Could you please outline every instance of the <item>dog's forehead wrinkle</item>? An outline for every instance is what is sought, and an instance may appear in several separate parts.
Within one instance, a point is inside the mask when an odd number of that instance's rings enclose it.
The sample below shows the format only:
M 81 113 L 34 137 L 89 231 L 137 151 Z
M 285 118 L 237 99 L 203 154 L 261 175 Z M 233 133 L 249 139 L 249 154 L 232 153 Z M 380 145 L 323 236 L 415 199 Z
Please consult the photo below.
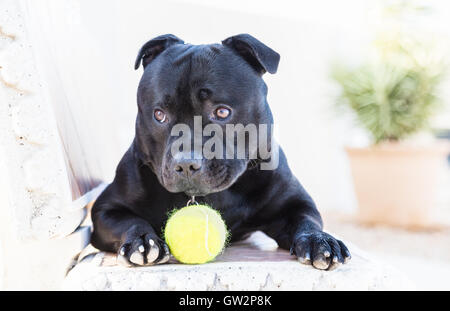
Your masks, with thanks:
M 203 115 L 205 110 L 214 106 L 210 104 L 227 104 L 234 107 L 247 105 L 251 102 L 260 101 L 256 98 L 265 97 L 264 83 L 261 78 L 242 66 L 243 61 L 219 44 L 210 44 L 208 45 L 177 45 L 170 48 L 166 51 L 165 56 L 151 64 L 151 69 L 145 82 L 145 91 L 148 95 L 147 100 L 159 105 L 163 108 L 191 118 L 195 115 Z M 211 93 L 211 102 L 206 102 L 199 99 L 198 94 L 201 89 L 208 89 Z
M 190 62 L 193 55 L 198 54 L 201 49 L 201 46 L 197 45 L 188 45 L 183 48 L 185 49 L 179 49 L 179 51 L 177 51 L 177 55 L 172 59 L 169 61 L 171 61 L 173 65 L 177 66 Z
M 178 47 L 178 49 L 174 49 L 172 53 L 177 55 L 172 57 L 174 58 L 168 59 L 175 65 L 180 65 L 184 63 L 192 60 L 193 58 L 198 60 L 207 62 L 214 59 L 217 55 L 221 54 L 220 45 L 216 44 L 205 44 L 203 45 L 187 45 L 182 48 Z

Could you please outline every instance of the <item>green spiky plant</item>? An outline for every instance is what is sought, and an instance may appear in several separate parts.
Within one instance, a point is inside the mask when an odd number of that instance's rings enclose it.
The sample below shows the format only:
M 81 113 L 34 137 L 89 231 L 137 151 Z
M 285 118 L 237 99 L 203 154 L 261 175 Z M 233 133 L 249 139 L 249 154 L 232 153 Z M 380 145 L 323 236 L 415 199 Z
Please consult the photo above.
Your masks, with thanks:
M 342 94 L 338 103 L 348 105 L 355 113 L 359 124 L 369 131 L 375 143 L 379 143 L 383 141 L 397 141 L 417 132 L 428 126 L 428 121 L 435 111 L 438 103 L 436 95 L 436 89 L 440 78 L 435 76 L 429 76 L 425 70 L 419 68 L 413 69 L 398 68 L 395 64 L 381 64 L 377 66 L 365 66 L 349 71 L 341 71 L 334 76 L 342 88 Z
M 414 38 L 410 35 L 390 30 L 381 34 L 375 43 L 375 52 L 372 61 L 352 69 L 337 66 L 333 67 L 332 76 L 342 90 L 337 102 L 339 106 L 349 108 L 353 111 L 358 123 L 371 134 L 374 143 L 376 144 L 386 141 L 398 141 L 429 126 L 430 117 L 435 113 L 440 102 L 437 95 L 439 86 L 446 71 L 446 67 L 435 46 L 423 38 Z

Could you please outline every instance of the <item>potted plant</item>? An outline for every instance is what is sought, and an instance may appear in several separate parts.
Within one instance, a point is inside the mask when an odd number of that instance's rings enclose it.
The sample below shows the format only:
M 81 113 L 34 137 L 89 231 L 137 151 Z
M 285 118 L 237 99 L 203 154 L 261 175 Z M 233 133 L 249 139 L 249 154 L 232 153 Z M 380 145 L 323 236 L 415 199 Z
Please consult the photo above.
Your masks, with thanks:
M 430 46 L 406 36 L 389 36 L 377 41 L 376 52 L 372 61 L 356 68 L 349 69 L 340 67 L 333 70 L 333 77 L 342 90 L 337 105 L 350 110 L 356 118 L 358 125 L 367 131 L 372 140 L 372 145 L 365 147 L 347 147 L 358 206 L 358 218 L 365 223 L 380 223 L 401 226 L 428 226 L 431 221 L 430 216 L 434 207 L 440 174 L 443 170 L 446 157 L 449 151 L 448 145 L 439 143 L 435 140 L 426 144 L 418 142 L 410 137 L 428 128 L 430 119 L 439 106 L 437 92 L 445 71 L 445 66 L 439 58 L 434 57 Z

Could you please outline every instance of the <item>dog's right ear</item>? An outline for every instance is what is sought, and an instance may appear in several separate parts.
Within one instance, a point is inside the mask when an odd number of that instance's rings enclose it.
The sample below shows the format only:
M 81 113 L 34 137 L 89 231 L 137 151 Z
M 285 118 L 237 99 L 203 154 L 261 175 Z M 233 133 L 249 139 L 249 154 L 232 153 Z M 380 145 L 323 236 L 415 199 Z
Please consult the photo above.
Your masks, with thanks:
M 184 41 L 175 36 L 171 34 L 165 34 L 152 39 L 143 45 L 139 51 L 138 55 L 135 62 L 135 70 L 137 70 L 141 63 L 141 59 L 144 68 L 154 59 L 162 52 L 170 46 L 176 44 L 184 44 Z

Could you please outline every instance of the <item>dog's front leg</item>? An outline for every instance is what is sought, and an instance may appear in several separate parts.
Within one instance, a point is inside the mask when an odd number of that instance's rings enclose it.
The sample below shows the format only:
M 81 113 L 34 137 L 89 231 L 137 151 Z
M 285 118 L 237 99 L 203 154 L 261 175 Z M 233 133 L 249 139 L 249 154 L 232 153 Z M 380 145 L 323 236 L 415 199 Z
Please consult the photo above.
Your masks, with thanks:
M 293 231 L 292 240 L 290 248 L 291 253 L 296 255 L 298 257 L 299 261 L 305 264 L 312 264 L 315 268 L 323 270 L 332 270 L 336 268 L 340 265 L 347 262 L 351 257 L 350 253 L 345 245 L 342 241 L 336 239 L 331 235 L 322 231 L 321 227 L 315 218 L 308 215 L 298 215 L 297 218 L 296 223 L 294 222 L 292 227 Z
M 350 252 L 342 241 L 336 239 L 328 233 L 322 231 L 322 219 L 313 202 L 302 188 L 302 196 L 291 197 L 285 200 L 280 206 L 278 217 L 274 217 L 274 221 L 267 227 L 266 233 L 277 241 L 280 247 L 286 249 L 290 250 L 291 254 L 296 255 L 301 263 L 312 265 L 317 269 L 326 270 L 332 270 L 345 263 L 351 258 Z
M 100 249 L 116 252 L 120 262 L 127 265 L 148 265 L 167 262 L 170 256 L 169 250 L 167 246 L 158 236 L 150 224 L 145 220 L 132 213 L 133 212 L 123 207 L 115 207 L 109 203 L 98 201 L 94 206 L 92 212 L 92 217 L 94 228 L 91 240 L 92 245 Z

